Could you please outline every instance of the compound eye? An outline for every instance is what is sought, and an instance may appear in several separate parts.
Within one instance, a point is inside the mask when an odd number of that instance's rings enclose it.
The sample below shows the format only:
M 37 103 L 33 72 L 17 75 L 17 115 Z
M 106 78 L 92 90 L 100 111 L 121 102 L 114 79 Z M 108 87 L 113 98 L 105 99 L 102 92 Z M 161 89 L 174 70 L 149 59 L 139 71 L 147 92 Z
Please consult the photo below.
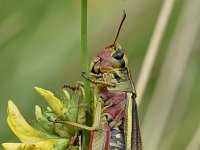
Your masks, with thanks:
M 91 72 L 95 74 L 99 74 L 100 73 L 100 69 L 95 67 L 94 65 L 91 71 Z
M 122 59 L 124 55 L 123 51 L 121 50 L 119 50 L 115 52 L 112 56 L 114 58 L 118 60 Z

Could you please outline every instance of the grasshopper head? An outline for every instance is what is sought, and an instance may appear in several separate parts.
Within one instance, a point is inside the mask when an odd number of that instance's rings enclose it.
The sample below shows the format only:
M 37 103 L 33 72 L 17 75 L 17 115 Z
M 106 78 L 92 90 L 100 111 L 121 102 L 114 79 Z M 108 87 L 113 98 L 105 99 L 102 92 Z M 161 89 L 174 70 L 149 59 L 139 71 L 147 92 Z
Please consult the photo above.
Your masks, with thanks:
M 101 50 L 98 54 L 96 58 L 92 61 L 91 68 L 91 72 L 95 74 L 104 73 L 106 73 L 113 70 L 113 69 L 117 69 L 124 68 L 128 66 L 128 60 L 124 52 L 121 47 L 118 43 L 114 43 L 114 44 L 108 46 Z
M 118 30 L 117 34 L 115 38 L 114 43 L 106 47 L 99 52 L 97 56 L 93 61 L 91 65 L 91 72 L 95 74 L 106 73 L 113 70 L 113 69 L 117 69 L 124 68 L 128 66 L 128 61 L 126 56 L 121 46 L 117 43 L 116 42 L 118 38 L 118 36 L 120 32 L 122 25 L 126 17 L 126 14 L 124 10 L 124 14 Z

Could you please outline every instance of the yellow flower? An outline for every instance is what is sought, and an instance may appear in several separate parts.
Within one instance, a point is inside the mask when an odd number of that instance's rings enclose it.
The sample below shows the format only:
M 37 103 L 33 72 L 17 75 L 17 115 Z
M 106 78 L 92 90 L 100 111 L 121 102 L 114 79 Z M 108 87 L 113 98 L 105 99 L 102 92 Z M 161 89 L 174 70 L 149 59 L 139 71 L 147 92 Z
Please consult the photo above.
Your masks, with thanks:
M 6 143 L 2 144 L 4 148 L 4 150 L 54 150 L 55 148 L 55 141 L 51 140 L 44 140 L 46 141 L 41 141 L 34 143 Z
M 7 112 L 8 110 L 8 116 L 7 121 L 10 127 L 15 134 L 23 143 L 4 143 L 3 146 L 5 149 L 10 150 L 26 150 L 30 149 L 44 150 L 61 150 L 67 146 L 69 142 L 69 139 L 65 138 L 61 138 L 57 136 L 50 135 L 48 134 L 35 129 L 28 124 L 23 117 L 14 103 L 10 100 L 8 103 L 8 107 Z
M 39 127 L 43 129 L 42 131 L 36 129 L 29 125 L 24 118 L 12 100 L 8 100 L 8 106 L 7 111 L 8 115 L 7 120 L 9 126 L 14 133 L 23 143 L 4 143 L 2 144 L 5 150 L 61 150 L 65 149 L 69 146 L 77 150 L 79 146 L 77 145 L 69 145 L 70 141 L 73 136 L 77 138 L 77 133 L 79 129 L 76 127 L 74 127 L 60 123 L 56 123 L 52 120 L 57 120 L 65 121 L 65 120 L 73 122 L 77 122 L 80 118 L 85 120 L 85 116 L 83 111 L 85 111 L 84 107 L 79 109 L 79 101 L 81 105 L 81 101 L 84 95 L 83 91 L 76 91 L 71 94 L 66 90 L 63 89 L 63 93 L 65 97 L 60 99 L 54 96 L 54 94 L 44 89 L 35 87 L 36 91 L 43 96 L 46 101 L 50 107 L 42 108 L 38 106 L 35 107 L 36 122 Z M 73 139 L 76 140 L 78 139 Z
M 54 96 L 54 94 L 49 91 L 46 90 L 41 88 L 35 87 L 36 91 L 40 94 L 42 95 L 49 105 L 55 114 L 62 119 L 66 119 L 67 113 L 68 115 L 68 110 L 65 106 L 59 99 Z
M 35 129 L 28 124 L 23 117 L 14 103 L 10 100 L 8 103 L 8 107 L 7 112 L 8 110 L 8 116 L 7 121 L 10 127 L 15 134 L 15 135 L 19 137 L 22 142 L 35 142 L 39 141 L 44 138 L 48 136 L 47 135 Z

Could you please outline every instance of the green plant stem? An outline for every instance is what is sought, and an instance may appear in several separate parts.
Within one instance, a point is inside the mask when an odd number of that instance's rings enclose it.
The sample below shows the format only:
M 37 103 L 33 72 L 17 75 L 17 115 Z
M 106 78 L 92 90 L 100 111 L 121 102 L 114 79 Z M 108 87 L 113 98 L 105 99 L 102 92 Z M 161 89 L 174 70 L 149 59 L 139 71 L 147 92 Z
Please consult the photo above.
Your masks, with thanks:
M 83 71 L 87 74 L 89 73 L 88 58 L 87 43 L 87 0 L 82 0 L 81 22 L 81 39 L 82 55 L 82 67 Z M 84 79 L 85 92 L 86 96 L 85 94 L 85 100 L 86 104 L 91 105 L 90 92 L 91 94 L 90 89 L 90 85 L 88 80 Z
M 88 59 L 87 42 L 87 0 L 82 0 L 81 5 L 81 40 L 82 58 L 82 68 L 84 72 L 89 73 Z M 86 105 L 91 105 L 91 95 L 90 86 L 89 82 L 85 79 L 84 78 L 85 95 L 85 101 Z M 86 149 L 87 150 L 88 148 L 89 143 L 90 133 L 83 131 L 84 139 L 83 138 L 84 146 L 84 150 Z M 92 123 L 90 119 L 87 119 L 86 121 L 86 125 L 91 126 L 91 122 Z M 92 118 L 91 113 L 90 115 L 87 111 L 86 113 L 86 117 L 88 118 Z
M 82 0 L 82 4 L 81 17 L 81 39 L 82 55 L 82 65 L 83 71 L 88 73 L 89 72 L 88 65 L 88 59 L 87 44 L 87 0 Z

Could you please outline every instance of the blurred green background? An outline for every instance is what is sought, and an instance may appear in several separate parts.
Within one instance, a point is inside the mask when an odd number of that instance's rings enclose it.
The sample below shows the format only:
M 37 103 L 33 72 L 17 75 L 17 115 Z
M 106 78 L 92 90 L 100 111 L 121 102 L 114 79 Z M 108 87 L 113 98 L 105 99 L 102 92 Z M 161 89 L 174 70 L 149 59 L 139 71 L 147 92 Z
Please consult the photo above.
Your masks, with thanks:
M 18 141 L 14 134 L 10 130 L 6 122 L 6 109 L 8 100 L 12 99 L 26 119 L 31 122 L 34 118 L 34 107 L 36 104 L 41 105 L 45 105 L 43 98 L 34 91 L 34 86 L 42 87 L 49 90 L 54 91 L 61 88 L 63 84 L 75 85 L 76 81 L 82 80 L 81 75 L 80 21 L 80 0 L 61 0 L 57 1 L 51 0 L 0 0 L 0 143 L 13 141 Z M 139 109 L 140 112 L 142 136 L 145 150 L 167 150 L 200 149 L 200 77 L 200 52 L 199 54 L 200 28 L 200 1 L 196 0 L 176 0 L 167 28 L 161 43 L 146 90 Z M 123 27 L 118 41 L 126 51 L 128 55 L 133 78 L 137 87 L 137 82 L 147 48 L 164 0 L 153 0 L 149 1 L 143 0 L 88 0 L 88 39 L 89 61 L 96 56 L 97 52 L 107 45 L 113 42 L 124 8 L 127 14 L 127 18 Z

